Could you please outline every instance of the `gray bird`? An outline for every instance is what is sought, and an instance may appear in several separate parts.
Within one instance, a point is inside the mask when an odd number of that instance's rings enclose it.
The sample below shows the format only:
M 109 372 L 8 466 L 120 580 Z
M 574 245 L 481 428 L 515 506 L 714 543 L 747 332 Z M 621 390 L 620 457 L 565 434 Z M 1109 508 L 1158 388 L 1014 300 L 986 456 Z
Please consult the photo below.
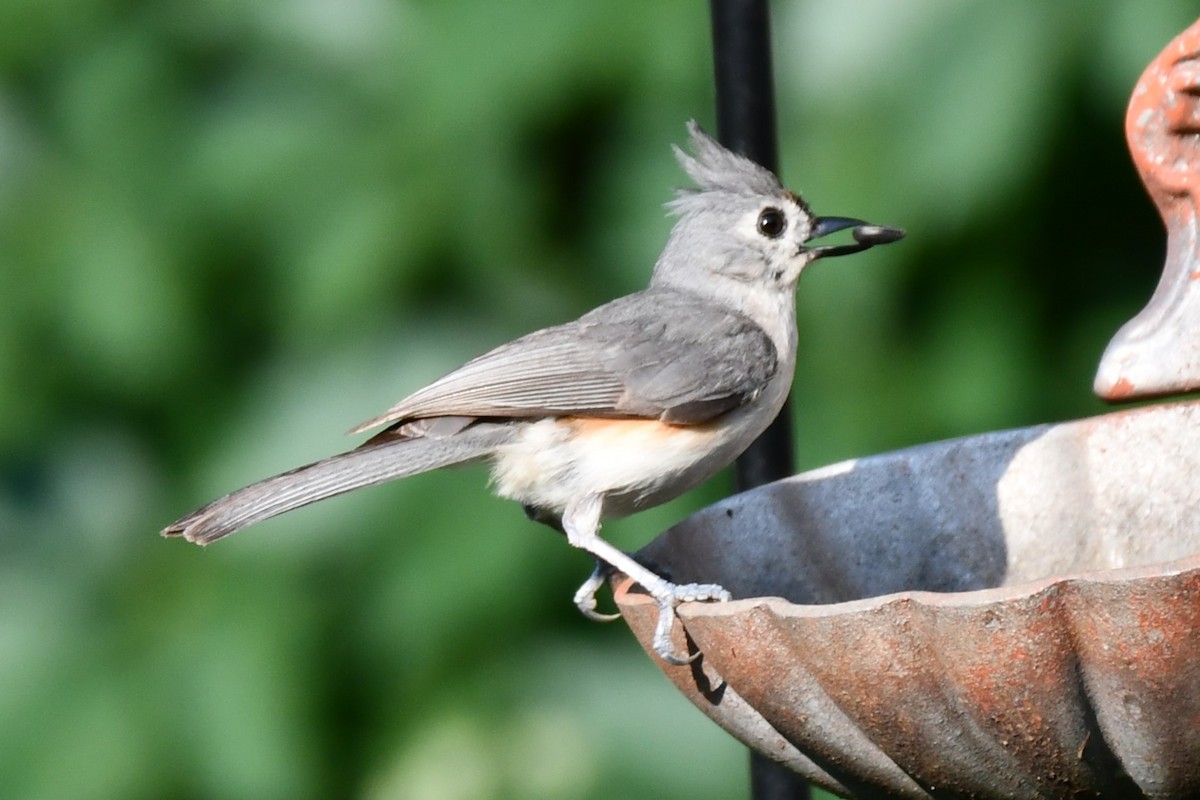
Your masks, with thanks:
M 671 583 L 598 536 L 601 522 L 664 503 L 697 486 L 734 460 L 764 431 L 783 406 L 793 380 L 797 343 L 794 294 L 802 270 L 815 259 L 855 252 L 902 238 L 903 231 L 839 217 L 815 217 L 803 199 L 783 187 L 772 172 L 728 150 L 691 122 L 688 127 L 694 156 L 675 148 L 677 159 L 698 188 L 680 191 L 668 207 L 677 217 L 646 290 L 611 301 L 572 322 L 540 330 L 493 349 L 406 398 L 352 433 L 387 426 L 356 449 L 285 472 L 225 495 L 167 526 L 162 533 L 206 545 L 253 523 L 335 495 L 438 468 L 481 460 L 489 460 L 495 493 L 520 502 L 531 517 L 563 531 L 569 542 L 596 557 L 597 569 L 574 596 L 582 613 L 599 620 L 594 595 L 612 568 L 625 573 L 655 598 L 660 610 L 654 648 L 665 661 L 678 664 L 688 661 L 674 652 L 668 637 L 676 605 L 685 601 L 730 599 L 719 585 Z M 853 227 L 854 244 L 809 246 L 810 240 Z

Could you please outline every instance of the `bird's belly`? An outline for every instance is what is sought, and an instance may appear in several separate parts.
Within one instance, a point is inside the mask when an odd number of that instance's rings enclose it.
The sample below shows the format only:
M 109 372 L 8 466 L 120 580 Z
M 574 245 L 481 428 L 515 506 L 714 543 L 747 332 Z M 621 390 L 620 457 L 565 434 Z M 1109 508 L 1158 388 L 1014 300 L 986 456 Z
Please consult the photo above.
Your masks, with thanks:
M 595 494 L 604 495 L 603 516 L 618 517 L 665 502 L 697 486 L 732 461 L 757 434 L 744 429 L 740 414 L 735 412 L 719 421 L 700 425 L 674 425 L 654 420 L 565 417 L 526 423 L 520 435 L 495 453 L 492 477 L 497 494 L 531 506 L 561 512 L 571 501 Z

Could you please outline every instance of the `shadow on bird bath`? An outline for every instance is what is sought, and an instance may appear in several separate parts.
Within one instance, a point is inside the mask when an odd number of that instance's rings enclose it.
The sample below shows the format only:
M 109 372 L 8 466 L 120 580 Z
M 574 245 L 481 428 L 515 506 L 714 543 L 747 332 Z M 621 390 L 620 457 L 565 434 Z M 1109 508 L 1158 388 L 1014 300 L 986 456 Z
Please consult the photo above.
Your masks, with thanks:
M 659 665 L 694 704 L 747 745 L 838 794 L 857 797 L 1034 797 L 1057 796 L 1182 797 L 1200 793 L 1200 544 L 1200 400 L 1186 400 L 1064 423 L 967 437 L 825 467 L 728 498 L 667 530 L 640 553 L 679 581 L 719 582 L 742 601 L 681 606 L 673 634 L 678 651 L 702 654 L 691 666 Z M 1200 389 L 1200 263 L 1197 244 L 1200 112 L 1200 21 L 1174 40 L 1143 74 L 1128 111 L 1127 130 L 1136 162 L 1168 228 L 1169 249 L 1163 277 L 1147 309 L 1124 326 L 1105 353 L 1095 390 L 1109 400 Z M 618 579 L 617 604 L 648 651 L 658 610 Z

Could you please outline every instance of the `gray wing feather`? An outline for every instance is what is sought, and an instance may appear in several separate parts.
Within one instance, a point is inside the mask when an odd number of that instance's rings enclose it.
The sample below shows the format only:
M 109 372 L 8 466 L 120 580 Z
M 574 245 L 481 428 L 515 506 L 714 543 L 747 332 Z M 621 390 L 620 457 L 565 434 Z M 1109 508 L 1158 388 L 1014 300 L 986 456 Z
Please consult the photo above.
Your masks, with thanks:
M 672 290 L 652 289 L 608 303 L 571 323 L 538 331 L 492 350 L 406 398 L 384 414 L 357 427 L 355 433 L 380 425 L 431 416 L 516 417 L 581 414 L 657 418 L 685 424 L 702 422 L 754 398 L 777 369 L 777 353 L 767 334 L 747 317 L 691 295 Z

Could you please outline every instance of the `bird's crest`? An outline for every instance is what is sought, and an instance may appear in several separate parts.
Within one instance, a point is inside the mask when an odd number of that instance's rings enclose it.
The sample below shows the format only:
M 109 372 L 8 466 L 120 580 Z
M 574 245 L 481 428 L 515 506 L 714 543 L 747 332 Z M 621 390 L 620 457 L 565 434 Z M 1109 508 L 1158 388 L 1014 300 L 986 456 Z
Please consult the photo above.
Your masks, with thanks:
M 747 158 L 729 150 L 708 134 L 692 119 L 687 125 L 694 154 L 689 154 L 677 146 L 673 147 L 676 157 L 687 174 L 697 185 L 697 189 L 682 189 L 677 192 L 677 199 L 668 206 L 678 211 L 699 193 L 712 192 L 741 195 L 778 195 L 784 191 L 777 177 L 770 171 Z

